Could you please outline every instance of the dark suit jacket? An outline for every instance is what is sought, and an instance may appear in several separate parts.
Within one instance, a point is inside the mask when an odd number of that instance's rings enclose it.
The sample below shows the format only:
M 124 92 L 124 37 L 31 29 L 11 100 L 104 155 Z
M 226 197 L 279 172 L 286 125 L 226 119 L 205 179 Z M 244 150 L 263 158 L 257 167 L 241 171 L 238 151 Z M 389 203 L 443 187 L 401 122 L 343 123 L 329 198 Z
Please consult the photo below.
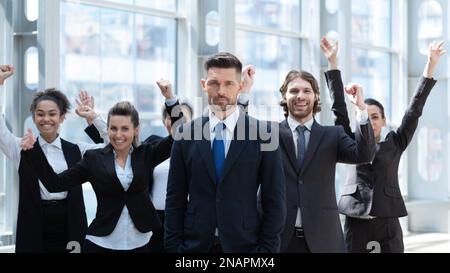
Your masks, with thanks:
M 335 173 L 336 163 L 358 163 L 371 161 L 374 153 L 374 143 L 373 132 L 369 124 L 358 126 L 359 130 L 356 135 L 356 141 L 349 137 L 341 126 L 322 126 L 315 121 L 313 124 L 302 171 L 297 170 L 295 148 L 292 132 L 286 119 L 280 125 L 280 135 L 284 172 L 286 176 L 286 186 L 287 216 L 285 228 L 282 235 L 281 252 L 286 249 L 293 235 L 297 213 L 297 208 L 301 208 L 303 226 L 307 243 L 311 252 L 345 252 L 342 230 L 336 201 L 335 186 Z
M 379 143 L 379 148 L 372 163 L 358 165 L 352 169 L 343 188 L 339 205 L 340 213 L 350 216 L 366 216 L 368 215 L 380 217 L 400 217 L 408 215 L 405 206 L 400 190 L 398 179 L 398 168 L 401 157 L 411 140 L 418 125 L 419 118 L 422 114 L 423 108 L 427 98 L 436 81 L 422 77 L 417 86 L 415 94 L 402 120 L 400 127 L 395 131 L 389 132 L 384 141 Z M 344 94 L 340 71 L 336 70 L 325 72 L 327 83 L 333 99 L 333 111 L 336 117 L 336 125 L 342 125 L 349 136 L 353 136 L 350 126 L 344 98 Z
M 148 194 L 149 185 L 148 181 L 152 179 L 153 168 L 169 157 L 173 139 L 170 135 L 155 146 L 144 144 L 134 149 L 131 155 L 133 174 L 133 180 L 128 190 L 124 190 L 116 174 L 113 149 L 110 143 L 105 148 L 87 151 L 81 161 L 73 167 L 57 175 L 52 170 L 39 146 L 24 153 L 25 158 L 33 167 L 39 178 L 50 192 L 57 192 L 64 191 L 90 180 L 97 197 L 97 211 L 96 216 L 88 229 L 88 235 L 103 236 L 109 235 L 114 229 L 124 207 L 126 204 L 135 227 L 142 233 L 157 229 L 161 224 Z
M 43 252 L 44 248 L 43 214 L 38 177 L 32 166 L 23 159 L 23 151 L 19 167 L 19 200 L 15 250 L 17 253 L 32 252 Z M 67 219 L 68 225 L 67 229 L 68 237 L 68 241 L 76 241 L 82 244 L 86 234 L 87 222 L 82 190 L 81 186 L 77 186 L 68 191 L 67 200 Z M 81 154 L 78 146 L 74 144 L 61 139 L 62 150 L 68 166 L 71 167 L 81 160 Z M 34 144 L 40 147 L 38 141 Z
M 165 247 L 168 252 L 209 252 L 214 242 L 215 229 L 218 228 L 220 242 L 224 252 L 238 252 L 242 253 L 257 252 L 279 252 L 280 236 L 285 219 L 285 182 L 281 162 L 280 152 L 278 148 L 273 151 L 261 151 L 261 147 L 266 142 L 261 139 L 257 128 L 265 126 L 269 127 L 267 123 L 256 120 L 241 112 L 234 134 L 235 138 L 231 142 L 220 181 L 216 181 L 214 164 L 209 137 L 209 118 L 205 116 L 181 127 L 177 136 L 172 150 L 166 199 L 165 232 Z M 238 128 L 245 128 L 245 140 L 236 140 Z M 257 193 L 259 188 L 262 208 L 262 214 L 258 215 L 257 204 Z M 177 140 L 182 134 L 184 139 Z

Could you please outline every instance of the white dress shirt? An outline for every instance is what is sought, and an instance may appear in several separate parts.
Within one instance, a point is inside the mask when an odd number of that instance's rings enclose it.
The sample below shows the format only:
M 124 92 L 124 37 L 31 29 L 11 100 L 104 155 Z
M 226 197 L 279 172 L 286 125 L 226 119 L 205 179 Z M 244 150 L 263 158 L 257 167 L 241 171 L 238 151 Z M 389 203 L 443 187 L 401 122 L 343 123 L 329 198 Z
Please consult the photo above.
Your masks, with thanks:
M 141 233 L 141 232 L 137 230 L 132 220 L 126 205 L 125 205 L 122 211 L 119 219 L 112 233 L 106 236 L 99 236 L 87 235 L 86 238 L 97 245 L 107 249 L 120 250 L 130 250 L 141 247 L 147 244 L 152 236 L 152 232 Z M 131 164 L 131 149 L 125 164 L 125 168 L 122 168 L 115 159 L 115 171 L 120 182 L 125 191 L 127 191 L 131 184 L 133 179 L 133 172 Z M 116 154 L 114 151 L 114 155 L 116 158 Z
M 13 135 L 7 127 L 5 122 L 4 115 L 0 114 L 0 148 L 7 158 L 12 161 L 17 171 L 18 170 L 21 158 L 21 149 L 20 145 L 21 139 Z M 39 136 L 38 141 L 50 165 L 56 173 L 60 173 L 64 171 L 68 168 L 61 145 L 61 139 L 59 136 L 51 143 L 49 143 Z M 61 200 L 67 198 L 67 192 L 53 193 L 48 192 L 44 185 L 39 181 L 41 200 Z M 105 146 L 105 144 L 74 143 L 79 147 L 82 157 L 87 150 L 101 148 Z
M 290 128 L 292 132 L 295 149 L 295 153 L 297 158 L 298 156 L 297 140 L 299 136 L 297 129 L 296 131 L 296 128 L 300 125 L 301 125 L 305 126 L 307 130 L 304 131 L 306 152 L 308 150 L 307 149 L 310 137 L 312 126 L 314 122 L 314 119 L 311 119 L 304 124 L 302 124 L 297 121 L 290 116 L 288 116 L 287 121 Z M 297 216 L 296 220 L 295 227 L 302 227 L 301 210 L 299 207 L 297 211 Z
M 156 210 L 165 210 L 165 203 L 167 187 L 168 177 L 170 166 L 170 158 L 169 158 L 158 165 L 154 168 L 153 175 L 153 185 L 150 196 L 151 196 L 152 202 Z
M 234 132 L 237 122 L 239 118 L 239 109 L 236 107 L 233 113 L 231 114 L 224 120 L 223 121 L 216 117 L 214 113 L 210 110 L 209 111 L 210 134 L 211 150 L 213 146 L 213 142 L 215 138 L 215 128 L 220 121 L 226 125 L 225 136 L 224 143 L 225 141 L 225 157 L 226 157 L 232 140 L 234 136 Z

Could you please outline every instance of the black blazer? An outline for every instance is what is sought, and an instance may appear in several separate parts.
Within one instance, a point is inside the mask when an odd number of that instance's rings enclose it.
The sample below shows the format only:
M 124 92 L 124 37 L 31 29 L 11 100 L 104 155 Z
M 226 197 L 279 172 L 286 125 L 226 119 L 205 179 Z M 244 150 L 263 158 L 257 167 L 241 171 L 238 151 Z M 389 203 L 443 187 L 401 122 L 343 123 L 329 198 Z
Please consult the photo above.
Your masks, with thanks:
M 183 135 L 182 139 L 175 142 L 172 150 L 166 200 L 165 219 L 165 247 L 168 252 L 209 252 L 214 242 L 215 229 L 218 229 L 220 242 L 224 252 L 250 253 L 255 252 L 278 252 L 280 245 L 280 236 L 285 220 L 285 182 L 282 169 L 280 152 L 277 145 L 275 151 L 261 151 L 262 146 L 265 142 L 259 134 L 248 135 L 248 132 L 257 133 L 260 126 L 268 126 L 267 123 L 254 119 L 241 112 L 235 129 L 234 138 L 231 142 L 220 181 L 216 181 L 214 164 L 209 137 L 209 118 L 204 116 L 181 127 L 177 138 Z M 245 140 L 236 140 L 238 128 L 245 128 Z M 257 205 L 258 188 L 262 211 L 258 214 Z M 270 140 L 277 140 L 277 133 Z
M 399 186 L 398 177 L 398 168 L 401 157 L 411 140 L 418 125 L 418 121 L 422 113 L 427 98 L 436 82 L 435 80 L 422 77 L 417 85 L 415 93 L 398 129 L 388 133 L 384 141 L 379 143 L 379 148 L 372 162 L 367 164 L 361 164 L 351 169 L 342 191 L 339 203 L 339 209 L 341 213 L 350 216 L 366 216 L 368 215 L 380 217 L 400 217 L 408 215 L 406 209 Z M 349 121 L 344 96 L 343 86 L 339 70 L 333 70 L 325 73 L 327 80 L 328 87 L 331 92 L 333 103 L 332 109 L 336 117 L 336 125 L 342 125 L 349 136 L 354 136 L 349 125 Z
M 360 125 L 356 135 L 356 141 L 349 137 L 341 126 L 321 126 L 315 120 L 313 124 L 302 171 L 297 170 L 295 148 L 292 132 L 286 119 L 280 125 L 280 137 L 284 172 L 286 177 L 286 199 L 287 215 L 285 227 L 282 235 L 281 252 L 285 251 L 293 236 L 297 213 L 297 208 L 301 208 L 303 226 L 307 243 L 311 252 L 345 252 L 344 241 L 336 200 L 335 187 L 335 175 L 336 163 L 353 163 L 370 162 L 373 157 L 375 147 L 373 133 L 370 124 Z
M 24 152 L 22 152 L 18 171 L 19 175 L 19 201 L 16 232 L 16 241 L 15 252 L 19 253 L 36 252 L 42 252 L 44 249 L 43 226 L 43 211 L 37 174 L 24 158 Z M 87 222 L 82 190 L 81 186 L 76 186 L 68 191 L 67 199 L 67 219 L 68 225 L 67 229 L 68 237 L 68 241 L 76 241 L 82 244 L 86 234 Z M 78 146 L 74 144 L 61 139 L 63 154 L 69 168 L 75 165 L 81 158 L 81 154 Z M 40 148 L 39 142 L 36 141 L 35 146 Z
M 155 146 L 144 144 L 134 149 L 131 155 L 133 174 L 133 180 L 128 190 L 125 192 L 116 174 L 113 149 L 110 143 L 105 148 L 87 151 L 81 161 L 73 167 L 58 175 L 54 173 L 39 146 L 24 152 L 25 158 L 32 166 L 47 189 L 52 192 L 64 191 L 85 182 L 90 181 L 97 197 L 97 212 L 95 218 L 89 227 L 87 234 L 97 236 L 107 236 L 114 230 L 123 208 L 126 204 L 132 220 L 136 228 L 143 233 L 154 230 L 160 227 L 160 222 L 149 196 L 148 192 L 149 182 L 152 178 L 153 168 L 169 157 L 173 139 L 170 135 Z

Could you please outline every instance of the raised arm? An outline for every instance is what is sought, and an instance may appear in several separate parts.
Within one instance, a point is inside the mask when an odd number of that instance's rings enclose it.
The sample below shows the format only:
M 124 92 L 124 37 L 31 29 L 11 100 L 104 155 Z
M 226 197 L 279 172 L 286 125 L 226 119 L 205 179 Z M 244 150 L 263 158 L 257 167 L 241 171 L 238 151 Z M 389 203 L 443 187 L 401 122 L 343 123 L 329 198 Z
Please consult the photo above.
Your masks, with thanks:
M 339 46 L 337 41 L 333 44 L 328 41 L 325 37 L 322 37 L 320 46 L 322 51 L 328 62 L 329 70 L 325 72 L 326 81 L 330 94 L 332 101 L 332 105 L 331 109 L 335 117 L 334 121 L 335 125 L 342 125 L 346 133 L 346 134 L 354 138 L 354 135 L 351 128 L 344 93 L 344 87 L 340 70 L 338 70 L 338 64 L 337 57 Z
M 86 155 L 83 159 L 74 166 L 59 174 L 56 174 L 48 162 L 40 146 L 29 129 L 28 131 L 24 136 L 21 143 L 23 160 L 30 164 L 40 180 L 49 192 L 61 192 L 66 191 L 89 180 L 89 161 L 91 161 L 90 156 Z
M 248 109 L 251 91 L 254 84 L 254 76 L 256 72 L 255 66 L 251 65 L 247 65 L 243 68 L 242 75 L 242 79 L 244 83 L 244 85 L 238 98 L 238 102 L 237 103 L 240 108 L 246 113 L 248 113 Z
M 10 65 L 0 65 L 0 86 L 3 85 L 5 80 L 13 75 L 15 71 L 14 67 Z
M 424 70 L 423 76 L 417 84 L 415 93 L 407 109 L 400 125 L 395 134 L 398 145 L 403 149 L 406 149 L 411 140 L 418 125 L 418 121 L 422 114 L 423 108 L 430 93 L 437 81 L 433 78 L 434 71 L 440 59 L 445 53 L 443 42 L 438 43 L 434 42 L 429 45 L 428 56 L 428 60 Z
M 0 148 L 7 158 L 13 162 L 16 168 L 18 168 L 20 160 L 20 138 L 13 135 L 6 125 L 6 122 L 3 113 L 0 113 Z M 13 75 L 15 70 L 11 65 L 0 65 L 0 86 L 3 85 L 4 81 Z M 0 110 L 1 108 L 1 103 L 4 102 L 0 102 Z
M 339 162 L 355 164 L 356 163 L 366 163 L 372 161 L 375 153 L 375 139 L 373 130 L 369 121 L 366 106 L 364 102 L 363 89 L 361 85 L 353 83 L 349 83 L 345 88 L 345 91 L 356 110 L 356 118 L 357 122 L 356 131 L 353 139 L 349 137 L 347 133 L 339 133 L 339 150 L 338 154 Z

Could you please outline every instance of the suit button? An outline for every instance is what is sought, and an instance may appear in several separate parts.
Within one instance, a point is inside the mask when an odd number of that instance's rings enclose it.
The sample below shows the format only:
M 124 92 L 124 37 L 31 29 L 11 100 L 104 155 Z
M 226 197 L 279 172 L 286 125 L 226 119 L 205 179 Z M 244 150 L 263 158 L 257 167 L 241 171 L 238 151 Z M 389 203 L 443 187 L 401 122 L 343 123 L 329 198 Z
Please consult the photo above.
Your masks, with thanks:
M 304 183 L 302 179 L 299 179 L 298 182 L 299 184 L 303 184 Z

